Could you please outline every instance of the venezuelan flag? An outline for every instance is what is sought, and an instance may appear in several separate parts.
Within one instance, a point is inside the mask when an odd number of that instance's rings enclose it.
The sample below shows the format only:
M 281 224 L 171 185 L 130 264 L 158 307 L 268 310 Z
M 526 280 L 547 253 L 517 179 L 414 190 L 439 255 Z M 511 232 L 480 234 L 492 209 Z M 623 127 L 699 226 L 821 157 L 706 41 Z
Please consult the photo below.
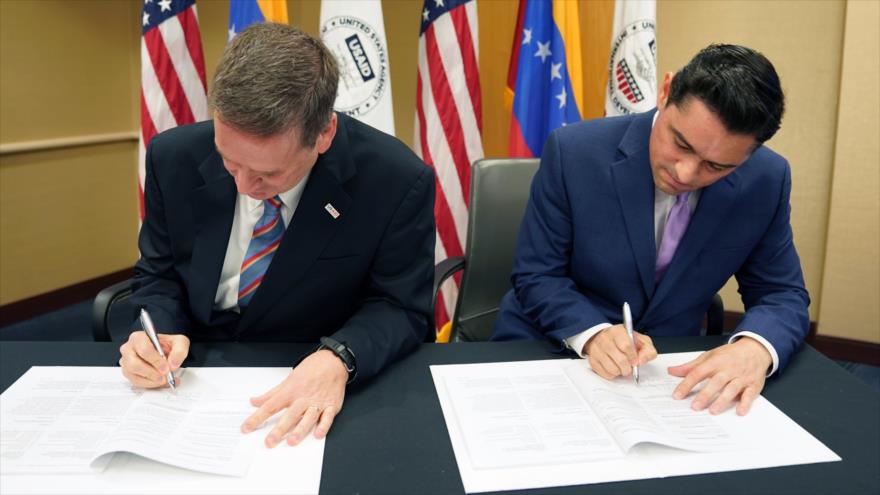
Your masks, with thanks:
M 230 0 L 230 10 L 228 39 L 231 40 L 236 34 L 244 29 L 251 24 L 261 22 L 271 22 L 287 24 L 288 20 L 287 5 L 286 0 Z
M 512 53 L 508 73 L 507 98 L 513 106 L 509 137 L 509 155 L 519 157 L 540 157 L 545 140 L 552 130 L 581 119 L 582 111 L 583 79 L 581 58 L 580 28 L 577 2 L 565 0 L 520 0 Z

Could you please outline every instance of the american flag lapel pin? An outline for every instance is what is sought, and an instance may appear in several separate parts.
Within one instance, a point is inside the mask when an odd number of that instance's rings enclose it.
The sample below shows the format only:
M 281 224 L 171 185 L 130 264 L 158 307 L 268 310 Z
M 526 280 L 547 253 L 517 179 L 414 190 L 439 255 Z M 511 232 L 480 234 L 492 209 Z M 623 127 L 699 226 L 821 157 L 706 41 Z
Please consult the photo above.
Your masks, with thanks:
M 324 208 L 331 216 L 335 219 L 339 218 L 341 214 L 335 208 L 331 203 L 327 203 Z

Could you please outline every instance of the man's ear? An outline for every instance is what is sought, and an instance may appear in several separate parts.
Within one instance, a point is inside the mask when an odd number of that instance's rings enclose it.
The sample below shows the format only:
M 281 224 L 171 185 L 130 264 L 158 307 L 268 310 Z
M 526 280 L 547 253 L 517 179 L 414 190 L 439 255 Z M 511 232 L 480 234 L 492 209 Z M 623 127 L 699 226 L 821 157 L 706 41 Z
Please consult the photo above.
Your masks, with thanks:
M 327 151 L 331 145 L 336 133 L 337 125 L 337 116 L 335 112 L 333 112 L 329 122 L 317 137 L 315 147 L 318 153 L 321 154 Z
M 674 76 L 672 72 L 665 73 L 659 89 L 657 101 L 657 108 L 663 108 L 666 106 L 667 102 L 670 92 L 670 88 L 671 82 Z

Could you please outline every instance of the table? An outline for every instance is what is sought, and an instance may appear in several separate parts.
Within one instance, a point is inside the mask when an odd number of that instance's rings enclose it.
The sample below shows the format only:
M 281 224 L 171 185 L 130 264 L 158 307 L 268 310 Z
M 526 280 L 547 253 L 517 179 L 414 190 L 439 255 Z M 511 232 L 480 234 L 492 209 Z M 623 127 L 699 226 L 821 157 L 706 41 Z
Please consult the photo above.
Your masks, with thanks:
M 321 486 L 321 494 L 461 494 L 463 489 L 428 365 L 560 358 L 543 342 L 509 342 L 495 343 L 423 344 L 416 352 L 391 366 L 376 379 L 347 393 L 342 413 L 337 417 L 326 444 Z M 841 462 L 570 487 L 529 490 L 528 494 L 635 494 L 822 493 L 880 493 L 880 394 L 807 345 L 792 360 L 785 372 L 768 380 L 763 395 L 842 458 Z M 65 342 L 22 342 L 0 341 L 0 390 L 5 390 L 31 366 L 117 365 L 119 343 Z M 187 366 L 288 366 L 315 346 L 306 344 L 250 343 L 194 343 Z M 711 348 L 724 342 L 724 337 L 655 337 L 658 352 L 684 352 Z

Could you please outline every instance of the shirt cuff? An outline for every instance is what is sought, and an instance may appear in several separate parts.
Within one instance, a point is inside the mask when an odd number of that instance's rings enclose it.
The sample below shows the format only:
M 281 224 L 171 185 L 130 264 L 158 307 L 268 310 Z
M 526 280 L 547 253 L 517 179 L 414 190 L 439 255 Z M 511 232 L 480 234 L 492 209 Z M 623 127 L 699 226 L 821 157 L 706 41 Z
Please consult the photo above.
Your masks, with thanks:
M 581 358 L 585 358 L 588 356 L 583 351 L 585 344 L 594 336 L 601 331 L 612 326 L 610 323 L 601 323 L 579 333 L 564 339 L 564 342 L 567 347 L 577 353 Z
M 734 343 L 742 337 L 749 337 L 757 341 L 767 349 L 771 356 L 772 362 L 772 367 L 766 375 L 768 377 L 775 373 L 779 365 L 779 360 L 778 355 L 774 347 L 763 337 L 753 332 L 747 331 L 741 331 L 732 336 L 729 340 L 728 344 Z

